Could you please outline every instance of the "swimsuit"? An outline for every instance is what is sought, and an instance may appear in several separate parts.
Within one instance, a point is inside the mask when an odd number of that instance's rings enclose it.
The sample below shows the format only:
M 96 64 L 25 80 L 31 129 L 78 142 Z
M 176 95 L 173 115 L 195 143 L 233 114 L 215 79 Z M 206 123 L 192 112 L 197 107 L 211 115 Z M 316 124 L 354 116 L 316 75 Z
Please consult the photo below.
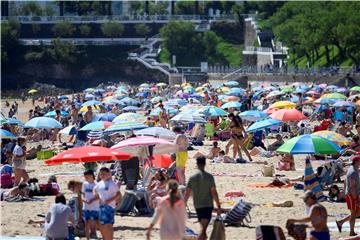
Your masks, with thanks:
M 311 231 L 310 233 L 315 239 L 320 240 L 330 240 L 330 236 L 329 231 L 325 231 L 321 232 Z

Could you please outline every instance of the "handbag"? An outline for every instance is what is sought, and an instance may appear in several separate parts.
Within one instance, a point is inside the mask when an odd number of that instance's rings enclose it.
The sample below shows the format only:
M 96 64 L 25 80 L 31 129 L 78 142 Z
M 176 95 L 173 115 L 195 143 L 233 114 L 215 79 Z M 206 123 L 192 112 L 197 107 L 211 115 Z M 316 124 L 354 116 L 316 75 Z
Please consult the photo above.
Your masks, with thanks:
M 213 224 L 213 229 L 210 236 L 210 240 L 225 240 L 225 227 L 222 219 L 221 216 L 217 216 Z

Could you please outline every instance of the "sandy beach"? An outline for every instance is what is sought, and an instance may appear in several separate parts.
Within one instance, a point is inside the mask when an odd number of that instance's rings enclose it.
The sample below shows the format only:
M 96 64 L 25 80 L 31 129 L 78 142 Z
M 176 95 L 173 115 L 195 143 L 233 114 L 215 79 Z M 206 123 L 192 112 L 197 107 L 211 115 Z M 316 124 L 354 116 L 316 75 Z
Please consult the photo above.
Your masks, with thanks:
M 282 227 L 286 234 L 285 226 L 287 218 L 298 218 L 305 217 L 305 210 L 302 198 L 303 194 L 303 190 L 295 190 L 292 188 L 283 188 L 279 189 L 271 188 L 254 188 L 248 185 L 257 184 L 267 184 L 272 181 L 272 177 L 262 177 L 261 172 L 262 164 L 251 163 L 243 164 L 230 164 L 218 163 L 214 164 L 208 163 L 206 168 L 209 173 L 221 173 L 241 175 L 236 177 L 228 176 L 216 176 L 215 179 L 220 198 L 222 202 L 237 201 L 237 198 L 231 199 L 225 197 L 225 193 L 229 191 L 241 191 L 245 193 L 245 201 L 255 204 L 250 213 L 252 220 L 248 227 L 226 227 L 226 235 L 227 239 L 255 239 L 255 227 L 261 224 L 276 225 Z M 15 236 L 19 235 L 28 236 L 42 236 L 42 230 L 40 226 L 28 224 L 29 219 L 41 220 L 36 214 L 46 214 L 47 210 L 54 202 L 54 197 L 39 197 L 39 201 L 32 201 L 11 203 L 7 202 L 1 202 L 1 236 Z M 30 177 L 36 177 L 42 182 L 46 182 L 49 175 L 54 173 L 69 172 L 76 173 L 72 175 L 57 175 L 58 181 L 67 198 L 71 196 L 66 185 L 69 180 L 82 180 L 82 175 L 83 169 L 82 165 L 74 165 L 46 166 L 41 160 L 28 160 L 27 165 L 30 172 Z M 151 220 L 151 217 L 125 217 L 115 216 L 115 239 L 145 239 L 145 231 Z M 329 216 L 329 222 L 335 221 L 335 215 L 344 214 L 348 213 L 345 203 L 333 203 L 323 202 L 324 206 L 327 208 Z M 297 171 L 275 172 L 278 174 L 283 174 L 291 178 L 301 176 L 304 170 L 304 158 L 299 156 L 295 156 L 296 167 Z M 29 100 L 23 105 L 19 99 L 19 114 L 16 116 L 23 121 L 26 121 L 28 109 L 32 107 Z M 196 151 L 191 151 L 190 156 L 186 168 L 186 176 L 188 177 L 196 172 L 195 159 L 191 158 Z M 273 207 L 264 206 L 265 204 L 287 200 L 293 201 L 294 206 L 289 208 Z M 199 224 L 193 215 L 187 221 L 187 226 L 197 232 L 199 231 Z M 336 239 L 349 235 L 345 232 L 341 233 L 336 232 L 331 232 L 332 239 Z M 256 161 L 267 161 L 271 164 L 276 164 L 276 158 L 260 158 L 255 158 Z M 205 153 L 211 146 L 211 142 L 205 142 L 204 147 L 194 147 Z M 155 229 L 152 234 L 153 239 L 159 239 L 158 231 Z M 195 211 L 191 200 L 189 204 L 190 209 L 194 214 Z M 224 149 L 226 142 L 220 142 L 220 147 Z M 319 162 L 313 162 L 314 169 L 318 166 Z M 5 113 L 9 110 L 4 109 L 4 103 L 2 100 L 2 108 Z M 211 225 L 208 230 L 209 236 L 212 229 Z M 231 206 L 224 202 L 223 207 Z M 120 189 L 124 193 L 124 186 Z

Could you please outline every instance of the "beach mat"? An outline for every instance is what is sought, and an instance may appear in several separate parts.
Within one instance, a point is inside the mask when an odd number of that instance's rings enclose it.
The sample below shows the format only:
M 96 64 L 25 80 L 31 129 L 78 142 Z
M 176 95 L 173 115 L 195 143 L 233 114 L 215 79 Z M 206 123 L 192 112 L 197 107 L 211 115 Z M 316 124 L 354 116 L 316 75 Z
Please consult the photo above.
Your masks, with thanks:
M 293 186 L 291 183 L 290 185 L 276 186 L 268 184 L 251 184 L 249 185 L 248 186 L 248 187 L 253 188 L 292 188 Z
M 337 227 L 336 222 L 328 222 L 327 225 L 331 233 L 332 232 L 338 232 L 338 228 Z M 343 224 L 342 228 L 342 232 L 350 232 L 350 229 L 349 222 L 347 222 Z M 356 222 L 355 225 L 355 232 L 360 232 L 360 222 Z

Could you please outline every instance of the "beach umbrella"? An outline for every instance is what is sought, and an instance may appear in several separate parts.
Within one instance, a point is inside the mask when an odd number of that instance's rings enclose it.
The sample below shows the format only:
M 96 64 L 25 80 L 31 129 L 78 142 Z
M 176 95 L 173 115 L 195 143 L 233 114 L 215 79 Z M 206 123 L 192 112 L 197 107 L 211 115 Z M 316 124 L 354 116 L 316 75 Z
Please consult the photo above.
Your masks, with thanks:
M 331 141 L 322 137 L 314 135 L 305 134 L 297 137 L 292 138 L 279 147 L 276 151 L 280 153 L 295 154 L 334 154 L 340 152 L 340 147 Z
M 286 88 L 282 88 L 281 91 L 284 93 L 291 93 L 295 91 L 295 89 L 291 87 L 284 87 Z
M 309 90 L 311 91 L 306 92 L 306 94 L 313 95 L 317 95 L 320 93 L 318 92 L 313 90 Z
M 335 91 L 339 93 L 346 93 L 348 90 L 346 88 L 342 87 L 341 88 L 337 88 Z
M 325 83 L 321 84 L 318 85 L 318 86 L 323 89 L 325 89 L 327 86 L 327 84 Z
M 107 96 L 109 97 L 114 95 L 114 92 L 113 91 L 109 91 L 107 92 L 106 92 L 102 95 Z
M 347 100 L 350 101 L 352 101 L 356 99 L 357 98 L 359 98 L 360 100 L 360 94 L 357 94 L 349 96 Z
M 230 81 L 225 83 L 224 84 L 224 85 L 230 87 L 237 86 L 240 84 L 236 81 Z
M 141 98 L 145 98 L 149 95 L 148 94 L 147 92 L 140 92 L 135 95 L 135 96 Z
M 313 133 L 312 134 L 312 135 L 319 136 L 326 139 L 331 141 L 340 146 L 348 145 L 352 142 L 351 141 L 347 139 L 347 138 L 340 134 L 333 131 L 329 131 L 325 130 L 324 131 L 320 131 Z
M 243 105 L 239 102 L 229 102 L 224 104 L 220 107 L 223 109 L 235 108 L 239 108 Z
M 116 123 L 123 122 L 136 122 L 143 123 L 145 121 L 145 117 L 144 116 L 137 113 L 133 113 L 129 112 L 130 113 L 123 113 L 118 116 L 112 120 Z
M 116 115 L 110 112 L 106 113 L 101 113 L 96 115 L 93 120 L 98 121 L 106 121 L 110 122 L 114 120 L 113 119 L 117 116 Z
M 16 136 L 10 132 L 6 130 L 2 129 L 0 129 L 0 138 L 3 139 L 12 139 L 16 138 Z
M 336 101 L 334 99 L 326 98 L 320 98 L 316 100 L 313 102 L 316 104 L 334 104 Z
M 64 151 L 49 159 L 44 161 L 46 165 L 57 165 L 69 163 L 73 164 L 80 163 L 92 162 L 105 161 L 128 160 L 131 158 L 130 154 L 118 151 L 115 151 L 108 148 L 97 146 L 83 146 Z
M 277 90 L 270 92 L 266 97 L 266 98 L 270 98 L 279 96 L 284 95 L 284 92 Z
M 327 98 L 332 99 L 344 99 L 348 98 L 344 95 L 340 93 L 330 93 L 332 94 L 328 94 L 327 97 Z
M 52 118 L 46 117 L 37 117 L 33 118 L 26 123 L 25 122 L 24 128 L 37 128 L 42 129 L 63 128 L 61 123 L 56 120 Z
M 193 104 L 200 104 L 202 103 L 198 100 L 194 98 L 190 98 L 188 99 L 190 103 L 191 101 L 192 103 Z
M 168 129 L 160 127 L 152 127 L 144 129 L 135 132 L 136 135 L 139 136 L 150 136 L 157 137 L 170 140 L 174 140 L 176 136 L 176 134 L 172 131 Z
M 103 139 L 104 134 L 102 130 L 92 130 L 87 134 L 87 138 L 91 139 L 92 140 L 99 140 Z
M 89 92 L 93 92 L 96 90 L 93 88 L 88 88 L 84 90 L 84 92 L 89 93 Z
M 281 109 L 277 111 L 276 111 L 269 116 L 273 119 L 274 119 L 282 121 L 298 121 L 303 120 L 308 118 L 301 112 L 296 109 Z
M 291 102 L 296 103 L 298 102 L 299 98 L 298 96 L 293 96 L 290 100 Z M 310 98 L 308 97 L 302 97 L 302 102 L 304 102 L 308 99 Z
M 355 103 L 348 101 L 339 101 L 335 103 L 332 105 L 335 107 L 355 107 L 356 105 Z
M 269 115 L 279 110 L 278 108 L 268 108 L 262 112 L 266 113 L 269 114 Z
M 219 89 L 216 91 L 219 93 L 223 92 L 221 93 L 226 93 L 230 92 L 231 89 L 228 87 L 223 87 Z
M 105 133 L 110 132 L 118 132 L 125 131 L 138 130 L 146 128 L 148 128 L 148 126 L 143 123 L 137 122 L 118 122 L 108 128 L 104 131 Z
M 106 105 L 120 105 L 123 103 L 119 100 L 115 99 L 108 99 L 102 102 L 102 103 Z
M 135 106 L 139 104 L 140 102 L 136 100 L 129 97 L 126 97 L 120 100 L 121 103 L 119 104 L 128 106 L 130 105 Z
M 161 101 L 163 101 L 163 97 L 158 96 L 153 98 L 150 100 L 152 103 L 157 103 Z
M 191 95 L 190 93 L 189 98 L 196 98 L 199 99 L 204 97 L 199 94 L 195 93 L 192 94 Z
M 303 94 L 307 91 L 304 89 L 296 88 L 298 89 L 294 89 L 296 90 L 292 93 L 299 93 Z
M 206 120 L 199 115 L 197 114 L 187 114 L 181 113 L 175 116 L 176 117 L 171 118 L 171 121 L 183 122 L 192 123 L 206 123 Z
M 157 83 L 156 86 L 159 87 L 165 87 L 168 85 L 166 83 L 160 82 L 162 83 Z
M 161 154 L 159 155 L 154 155 L 152 161 L 152 166 L 159 169 L 163 168 L 167 169 L 172 163 L 172 162 L 171 158 L 169 154 Z
M 122 109 L 125 111 L 138 111 L 141 109 L 135 106 L 128 106 Z
M 19 120 L 15 118 L 4 118 L 0 120 L 2 126 L 4 124 L 15 125 L 23 125 L 23 123 Z
M 222 101 L 225 102 L 239 101 L 241 99 L 239 97 L 233 96 L 227 96 L 223 98 Z
M 176 115 L 179 111 L 179 110 L 168 106 L 164 106 L 165 111 L 166 109 L 167 114 L 174 115 Z M 162 108 L 158 107 L 154 109 L 150 112 L 150 116 L 159 116 L 161 111 L 161 109 Z
M 206 106 L 195 104 L 188 104 L 188 105 L 181 107 L 180 110 L 182 112 L 186 111 L 190 109 L 195 109 L 195 111 L 199 109 L 203 108 Z
M 360 92 L 360 86 L 355 86 L 351 88 L 350 87 L 350 91 L 353 91 Z
M 115 94 L 124 95 L 128 94 L 128 91 L 126 89 L 122 88 L 118 88 L 115 92 Z
M 140 87 L 145 88 L 149 88 L 152 86 L 150 84 L 144 83 L 140 85 Z
M 260 86 L 252 88 L 253 91 L 262 91 L 265 89 L 263 87 Z
M 239 96 L 245 94 L 246 91 L 244 89 L 240 88 L 231 88 L 230 91 L 225 95 L 230 95 Z
M 157 87 L 154 87 L 150 88 L 150 91 L 158 91 L 158 88 Z
M 183 99 L 184 98 L 188 98 L 190 94 L 188 93 L 182 92 L 184 91 L 179 90 L 175 95 L 175 97 L 182 98 Z
M 113 150 L 125 152 L 135 156 L 143 155 L 141 152 L 143 151 L 144 147 L 153 146 L 153 154 L 157 154 L 172 153 L 176 152 L 176 145 L 173 143 L 164 139 L 147 136 L 137 136 L 139 137 L 135 137 L 124 140 L 113 146 L 110 148 Z
M 87 101 L 80 105 L 83 107 L 84 106 L 88 107 L 86 106 L 93 106 L 101 104 L 101 102 L 96 100 L 91 100 Z
M 102 121 L 94 121 L 96 122 L 92 122 L 87 124 L 80 129 L 80 131 L 84 131 L 99 130 L 103 130 L 109 127 L 114 124 L 112 122 Z
M 263 112 L 262 112 L 255 110 L 248 110 L 250 111 L 245 111 L 239 114 L 239 115 L 243 120 L 252 121 L 256 121 L 265 119 L 269 117 L 269 115 Z
M 318 179 L 317 175 L 314 172 L 309 158 L 306 158 L 305 162 L 304 179 L 304 190 L 309 190 L 313 192 L 316 196 L 318 200 L 318 201 L 322 201 L 326 200 L 325 196 L 324 196 L 321 188 L 317 179 Z
M 33 94 L 38 92 L 38 90 L 36 89 L 32 89 L 28 91 L 28 94 Z
M 280 125 L 284 122 L 274 119 L 273 119 L 269 118 L 271 119 L 266 119 L 255 122 L 245 131 L 248 132 L 255 132 L 259 130 L 265 129 L 271 127 L 279 125 Z
M 200 86 L 202 87 L 198 87 L 194 90 L 197 92 L 199 92 L 203 91 L 204 87 Z
M 64 96 L 59 96 L 58 99 L 62 101 L 65 100 L 69 99 L 67 96 L 63 95 Z
M 195 88 L 191 86 L 184 88 L 184 90 L 186 93 L 190 93 L 190 94 L 195 92 Z
M 188 102 L 186 100 L 182 99 L 170 99 L 169 101 L 165 102 L 165 105 L 172 106 L 183 106 L 187 104 Z
M 66 127 L 58 132 L 60 133 L 58 134 L 67 135 L 75 135 L 77 134 L 77 130 L 75 125 L 71 125 L 71 126 Z
M 47 113 L 43 116 L 48 117 L 54 117 L 52 118 L 56 117 L 56 111 L 51 111 Z M 60 114 L 63 118 L 64 117 L 69 116 L 69 113 L 65 111 L 62 111 L 61 109 Z
M 270 106 L 269 108 L 275 108 L 282 109 L 286 108 L 288 109 L 295 108 L 296 104 L 293 103 L 289 101 L 279 101 L 275 103 Z
M 223 116 L 227 116 L 228 114 L 228 112 L 227 112 L 222 109 L 218 107 L 212 106 L 204 106 L 206 107 L 196 110 L 198 111 L 194 113 L 197 114 L 203 114 L 208 117 L 214 117 Z
M 85 95 L 84 98 L 84 99 L 88 100 L 96 98 L 95 97 L 95 95 L 91 94 L 90 95 L 89 93 Z
M 106 92 L 106 90 L 101 88 L 97 88 L 97 90 L 96 88 L 94 92 L 98 93 L 102 93 Z

